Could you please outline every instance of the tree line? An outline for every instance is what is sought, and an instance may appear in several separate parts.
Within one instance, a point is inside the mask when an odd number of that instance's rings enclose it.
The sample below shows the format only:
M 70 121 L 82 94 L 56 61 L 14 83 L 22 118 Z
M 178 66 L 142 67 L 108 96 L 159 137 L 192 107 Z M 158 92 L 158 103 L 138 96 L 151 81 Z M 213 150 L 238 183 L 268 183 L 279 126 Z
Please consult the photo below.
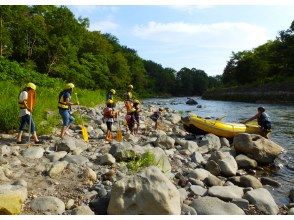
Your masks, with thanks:
M 74 83 L 81 88 L 93 89 L 107 89 L 114 88 L 119 91 L 123 91 L 128 84 L 133 84 L 137 93 L 143 95 L 200 95 L 208 88 L 217 86 L 220 82 L 219 78 L 215 77 L 209 77 L 203 70 L 183 68 L 178 72 L 171 68 L 165 68 L 162 65 L 150 60 L 145 60 L 138 56 L 137 51 L 120 44 L 118 38 L 108 33 L 104 34 L 99 31 L 88 31 L 90 23 L 89 18 L 75 18 L 74 14 L 65 6 L 6 6 L 0 6 L 0 58 L 19 63 L 22 67 L 42 74 L 52 78 L 59 78 L 66 81 Z
M 278 82 L 289 80 L 293 80 L 294 74 L 294 20 L 287 30 L 280 31 L 275 40 L 272 40 L 251 50 L 240 51 L 235 53 L 234 51 L 226 66 L 221 77 L 221 80 L 225 87 L 232 86 L 237 86 L 247 84 L 254 84 L 259 85 L 267 83 Z

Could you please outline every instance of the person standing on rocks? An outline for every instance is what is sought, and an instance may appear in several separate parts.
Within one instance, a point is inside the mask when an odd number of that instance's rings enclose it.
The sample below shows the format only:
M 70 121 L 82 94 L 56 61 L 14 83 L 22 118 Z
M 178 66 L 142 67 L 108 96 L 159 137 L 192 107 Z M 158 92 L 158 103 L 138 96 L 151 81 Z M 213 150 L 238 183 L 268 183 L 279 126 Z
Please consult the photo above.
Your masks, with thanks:
M 134 114 L 134 118 L 136 125 L 136 129 L 134 130 L 134 134 L 138 134 L 138 132 L 140 124 L 140 112 L 142 111 L 139 107 L 140 101 L 138 100 L 134 100 L 133 109 L 134 107 L 135 111 L 133 114 Z
M 26 86 L 20 93 L 19 95 L 19 99 L 20 115 L 19 113 L 20 119 L 20 123 L 19 132 L 17 136 L 17 144 L 23 144 L 22 139 L 23 130 L 24 130 L 26 124 L 28 124 L 31 130 L 30 131 L 34 139 L 36 144 L 40 144 L 42 142 L 38 139 L 35 128 L 35 124 L 32 117 L 32 107 L 34 106 L 29 106 L 28 100 L 29 98 L 29 93 L 34 93 L 36 90 L 36 85 L 30 82 Z
M 106 97 L 106 101 L 111 100 L 115 101 L 114 100 L 113 97 L 116 93 L 117 92 L 113 89 L 112 89 L 107 93 Z
M 61 115 L 63 122 L 63 126 L 61 131 L 60 138 L 64 138 L 65 134 L 68 134 L 68 129 L 70 125 L 74 120 L 74 119 L 71 114 L 71 106 L 74 105 L 79 105 L 78 101 L 77 103 L 75 103 L 71 102 L 71 95 L 74 87 L 75 87 L 73 83 L 67 83 L 63 91 L 60 92 L 59 97 L 58 106 L 59 110 L 59 114 Z
M 163 120 L 163 119 L 161 115 L 163 111 L 162 107 L 161 109 L 160 107 L 159 110 L 154 112 L 150 117 L 155 123 L 155 125 L 154 129 L 157 130 L 158 126 L 158 121 L 160 118 L 162 122 Z
M 265 114 L 265 108 L 263 107 L 258 107 L 258 111 L 256 115 L 255 115 L 249 119 L 244 121 L 243 123 L 245 124 L 246 123 L 254 120 L 257 119 L 258 124 L 261 128 L 262 136 L 267 137 L 267 135 L 271 130 L 271 122 L 270 118 L 266 112 Z
M 106 102 L 106 107 L 103 111 L 103 117 L 105 122 L 107 126 L 107 130 L 105 140 L 108 141 L 112 141 L 112 125 L 114 121 L 114 118 L 117 117 L 117 113 L 114 109 L 114 101 L 110 99 Z
M 127 112 L 128 113 L 130 112 L 133 106 L 133 96 L 132 92 L 133 88 L 133 85 L 129 85 L 128 87 L 128 91 L 124 94 L 124 98 L 126 100 L 124 101 Z

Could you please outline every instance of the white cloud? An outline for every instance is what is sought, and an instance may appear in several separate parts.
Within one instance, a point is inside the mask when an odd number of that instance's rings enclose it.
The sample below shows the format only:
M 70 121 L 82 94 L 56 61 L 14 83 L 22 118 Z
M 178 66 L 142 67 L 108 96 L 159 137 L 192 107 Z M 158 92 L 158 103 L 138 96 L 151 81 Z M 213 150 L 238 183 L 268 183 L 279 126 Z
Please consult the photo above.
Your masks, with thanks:
M 180 22 L 168 23 L 160 23 L 152 21 L 145 25 L 135 26 L 133 29 L 133 35 L 142 39 L 175 44 L 179 46 L 194 46 L 201 47 L 224 48 L 231 48 L 235 51 L 245 49 L 250 49 L 266 42 L 268 38 L 267 30 L 263 27 L 242 22 L 225 22 L 209 24 L 193 24 Z
M 100 31 L 105 33 L 108 32 L 116 30 L 119 26 L 118 24 L 114 22 L 109 20 L 104 20 L 106 21 L 93 22 L 95 23 L 90 24 L 89 30 L 92 31 Z

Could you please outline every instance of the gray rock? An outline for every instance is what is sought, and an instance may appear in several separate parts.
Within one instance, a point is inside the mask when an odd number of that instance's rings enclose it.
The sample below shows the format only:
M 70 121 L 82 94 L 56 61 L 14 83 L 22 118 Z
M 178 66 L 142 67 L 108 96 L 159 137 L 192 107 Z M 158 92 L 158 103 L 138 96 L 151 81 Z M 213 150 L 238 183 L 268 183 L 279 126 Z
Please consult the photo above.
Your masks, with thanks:
M 204 187 L 205 186 L 203 182 L 199 180 L 193 178 L 189 178 L 189 182 L 193 185 L 196 185 Z
M 65 138 L 55 143 L 56 152 L 57 151 L 64 151 L 69 152 L 74 150 L 75 148 L 76 150 L 76 143 L 74 138 L 70 137 L 65 137 Z
M 273 198 L 269 192 L 269 191 L 263 188 L 258 188 L 260 189 L 256 189 L 246 192 L 244 196 L 244 199 L 247 199 L 250 203 L 255 205 L 258 209 L 266 214 L 275 215 L 279 212 L 279 209 Z
M 183 201 L 188 197 L 188 193 L 184 188 L 180 188 L 178 189 L 180 196 L 181 204 L 183 204 Z
M 67 167 L 68 163 L 67 161 L 58 161 L 54 163 L 49 171 L 49 175 L 51 178 L 55 178 L 56 177 Z
M 218 164 L 220 168 L 222 174 L 226 176 L 232 176 L 236 175 L 237 169 L 238 171 L 238 166 L 233 156 L 230 155 L 226 157 L 225 158 L 218 161 Z
M 3 185 L 0 185 L 0 195 L 5 195 L 9 196 L 10 195 L 14 195 L 19 197 L 22 203 L 27 199 L 28 195 L 27 188 L 21 185 L 1 184 Z
M 17 181 L 13 182 L 13 185 L 21 185 L 19 186 L 27 187 L 28 183 L 24 180 L 22 179 L 18 179 L 20 180 L 15 180 Z
M 69 199 L 67 203 L 66 204 L 65 208 L 67 209 L 71 209 L 73 206 L 75 202 L 73 199 Z
M 239 199 L 233 199 L 231 202 L 235 204 L 240 208 L 244 210 L 244 209 L 248 209 L 249 205 L 249 201 L 245 199 L 241 199 L 243 198 Z
M 207 193 L 207 189 L 204 188 L 200 186 L 196 185 L 192 185 L 191 187 L 190 185 L 190 189 L 194 195 L 201 196 L 205 196 Z
M 162 172 L 166 173 L 171 171 L 171 165 L 169 161 L 169 159 L 165 153 L 161 148 L 157 147 L 156 147 L 149 150 L 146 151 L 148 151 L 154 155 L 155 164 L 160 168 Z
M 204 158 L 203 158 L 202 154 L 196 151 L 197 152 L 194 152 L 191 156 L 192 163 L 193 162 L 197 164 L 202 164 L 200 163 L 204 162 Z
M 247 187 L 251 187 L 255 189 L 260 188 L 262 188 L 263 187 L 261 183 L 258 179 L 253 176 L 249 175 L 244 175 L 246 176 L 241 176 L 240 179 L 240 184 L 241 182 L 242 186 Z
M 209 160 L 205 165 L 205 169 L 207 170 L 214 175 L 218 176 L 220 174 L 221 170 L 219 166 L 215 161 L 211 160 Z
M 202 181 L 208 186 L 222 186 L 224 183 L 225 182 L 215 176 L 211 174 Z
M 170 121 L 174 124 L 176 124 L 180 122 L 181 120 L 181 116 L 178 114 L 171 114 Z
M 62 160 L 64 161 L 68 161 L 67 162 L 79 165 L 84 165 L 88 162 L 90 161 L 87 158 L 80 155 L 68 155 L 70 154 L 66 155 Z
M 191 178 L 197 179 L 202 181 L 210 175 L 212 174 L 210 172 L 206 170 L 201 168 L 198 168 L 192 171 L 188 174 L 188 177 Z
M 10 147 L 6 145 L 1 145 L 0 148 L 0 156 L 10 156 L 12 152 Z
M 144 169 L 139 173 L 134 176 L 126 177 L 116 182 L 113 187 L 111 192 L 111 196 L 108 208 L 108 214 L 181 214 L 180 198 L 180 194 L 176 188 L 165 175 L 161 172 L 159 168 L 153 166 Z
M 219 198 L 225 201 L 230 201 L 234 199 L 240 199 L 243 197 L 244 193 L 243 194 L 243 189 L 237 186 L 214 186 L 208 189 L 208 195 Z
M 60 151 L 56 152 L 52 152 L 45 156 L 52 162 L 56 162 L 63 158 L 67 155 L 67 152 L 65 151 Z
M 226 155 L 221 151 L 213 151 L 210 156 L 209 159 L 210 160 L 215 161 L 217 163 L 218 161 L 226 158 Z
M 115 163 L 116 161 L 114 157 L 110 154 L 105 154 L 101 156 L 98 158 L 98 160 L 99 164 L 104 165 L 111 165 Z
M 1 167 L 0 168 L 0 181 L 3 182 L 9 182 L 10 180 L 10 179 L 6 177 L 5 173 Z
M 211 197 L 207 196 L 205 197 L 200 197 L 196 199 L 191 203 L 191 207 L 193 207 L 196 211 L 198 215 L 243 215 L 245 214 L 243 210 L 241 209 L 236 205 L 231 203 L 225 202 L 215 197 Z
M 183 204 L 181 210 L 181 215 L 197 215 L 197 213 L 193 207 L 192 209 L 192 207 L 185 204 Z
M 220 149 L 221 145 L 220 138 L 213 134 L 207 134 L 198 142 L 198 146 L 200 147 L 204 146 L 208 146 L 210 150 L 211 149 L 216 149 L 216 150 Z
M 220 137 L 220 140 L 221 146 L 230 147 L 230 143 L 229 143 L 228 139 L 224 138 L 225 137 Z
M 133 148 L 131 144 L 127 142 L 119 142 L 111 145 L 111 147 L 109 151 L 109 153 L 113 155 L 118 162 L 119 162 L 126 159 L 131 157 L 136 153 Z
M 32 210 L 38 213 L 39 214 L 49 213 L 52 214 L 62 214 L 65 210 L 65 204 L 59 199 L 55 197 L 49 196 L 40 196 L 42 197 L 38 197 L 31 201 L 30 205 Z
M 294 215 L 294 208 L 290 208 L 288 211 L 288 215 Z
M 191 153 L 190 154 L 196 151 L 197 151 L 198 147 L 197 143 L 193 141 L 186 141 L 186 142 L 183 146 L 183 150 L 187 150 Z
M 244 154 L 257 161 L 257 162 L 264 163 L 270 163 L 274 162 L 274 160 L 283 150 L 283 148 L 277 144 L 259 135 L 242 133 L 243 134 L 236 135 L 233 140 L 233 144 L 236 151 L 236 152 Z
M 22 151 L 22 156 L 27 158 L 34 159 L 38 159 L 42 157 L 45 151 L 43 148 L 39 147 L 32 147 L 27 149 L 26 149 Z
M 268 177 L 261 177 L 260 180 L 263 185 L 268 185 L 274 187 L 280 187 L 281 185 L 280 183 Z
M 71 214 L 74 215 L 94 215 L 94 213 L 90 208 L 90 207 L 83 205 L 84 206 L 79 206 L 72 210 Z
M 174 139 L 166 135 L 161 135 L 163 136 L 159 136 L 155 142 L 155 146 L 158 147 L 168 149 L 170 149 L 174 147 L 175 141 Z
M 257 162 L 254 160 L 250 158 L 245 155 L 239 154 L 241 155 L 238 155 L 235 159 L 237 163 L 239 168 L 253 168 L 257 167 Z

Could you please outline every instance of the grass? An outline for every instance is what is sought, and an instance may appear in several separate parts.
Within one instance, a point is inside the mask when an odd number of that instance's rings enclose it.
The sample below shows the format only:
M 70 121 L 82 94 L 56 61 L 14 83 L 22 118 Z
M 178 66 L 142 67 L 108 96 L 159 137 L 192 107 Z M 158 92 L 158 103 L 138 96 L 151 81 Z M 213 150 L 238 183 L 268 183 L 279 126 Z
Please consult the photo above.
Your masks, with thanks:
M 155 155 L 148 151 L 141 155 L 136 155 L 134 154 L 132 158 L 128 161 L 126 165 L 128 169 L 134 172 L 137 172 L 143 168 L 148 167 L 154 165 L 156 166 L 155 159 Z
M 58 112 L 57 104 L 58 102 L 58 95 L 62 88 L 59 84 L 55 87 L 44 87 L 40 86 L 36 83 L 37 87 L 36 92 L 36 104 L 33 113 L 33 118 L 35 122 L 38 135 L 46 134 L 50 134 L 55 127 L 61 126 L 60 122 L 61 118 Z M 8 132 L 14 130 L 18 129 L 19 123 L 19 116 L 18 97 L 20 92 L 25 85 L 21 87 L 10 81 L 0 81 L 0 94 L 1 98 L 0 107 L 0 131 Z M 104 91 L 100 90 L 95 91 L 83 90 L 78 88 L 74 90 L 78 95 L 80 105 L 89 107 L 93 107 L 98 104 L 104 101 Z M 76 116 L 77 121 L 75 123 L 81 122 L 77 119 L 81 117 L 78 116 Z M 74 94 L 72 98 L 74 102 L 76 102 Z

